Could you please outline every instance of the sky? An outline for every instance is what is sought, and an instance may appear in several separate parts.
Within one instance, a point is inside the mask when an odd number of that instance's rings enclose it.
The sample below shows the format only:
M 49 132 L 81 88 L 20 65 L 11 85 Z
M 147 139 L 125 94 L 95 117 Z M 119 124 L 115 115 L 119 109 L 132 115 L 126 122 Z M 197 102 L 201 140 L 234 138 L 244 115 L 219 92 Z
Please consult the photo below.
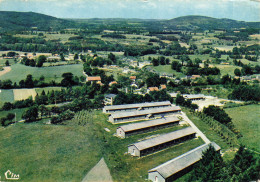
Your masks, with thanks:
M 0 11 L 15 11 L 30 12 L 28 11 L 36 12 L 60 18 L 130 18 L 153 19 L 170 19 L 182 16 L 191 15 L 200 15 L 218 18 L 227 18 L 244 21 L 260 21 L 260 0 L 0 0 Z

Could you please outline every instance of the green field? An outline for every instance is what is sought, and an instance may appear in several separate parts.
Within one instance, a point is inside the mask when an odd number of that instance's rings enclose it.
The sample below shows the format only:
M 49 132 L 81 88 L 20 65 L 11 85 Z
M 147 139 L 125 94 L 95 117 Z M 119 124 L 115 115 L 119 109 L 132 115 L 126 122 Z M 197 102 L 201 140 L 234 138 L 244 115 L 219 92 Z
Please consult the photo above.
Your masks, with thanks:
M 228 75 L 234 76 L 234 70 L 237 68 L 241 70 L 241 67 L 232 65 L 221 65 L 217 64 L 219 65 L 213 65 L 220 69 L 220 72 L 222 76 L 225 75 L 230 74 Z
M 0 93 L 0 107 L 2 107 L 5 101 L 6 102 L 12 102 L 10 103 L 14 102 L 14 97 L 13 90 L 8 90 L 10 89 L 6 90 L 2 89 Z
M 257 151 L 260 152 L 260 144 L 259 140 L 260 134 L 259 135 L 260 127 L 260 119 L 259 121 L 260 115 L 260 105 L 246 105 L 248 106 L 244 106 L 231 108 L 224 109 L 227 113 L 232 119 L 232 121 L 234 124 L 240 131 L 243 136 L 243 137 L 240 138 L 240 142 L 249 148 Z
M 7 60 L 8 60 L 10 66 L 11 65 L 15 64 L 15 63 L 14 59 L 7 59 L 0 58 L 0 66 L 6 66 L 6 64 L 5 64 Z
M 99 111 L 93 111 L 90 118 L 87 122 L 87 126 L 78 126 L 72 121 L 68 122 L 67 125 L 45 125 L 38 123 L 19 123 L 5 128 L 0 128 L 0 135 L 1 139 L 0 144 L 2 147 L 0 158 L 0 167 L 3 171 L 10 170 L 20 175 L 22 181 L 81 181 L 87 173 L 100 159 L 103 156 L 109 168 L 114 181 L 116 182 L 127 181 L 145 181 L 148 175 L 147 171 L 204 143 L 200 138 L 196 139 L 190 140 L 157 153 L 139 159 L 126 154 L 128 145 L 141 139 L 154 134 L 174 131 L 183 127 L 176 126 L 151 133 L 141 134 L 124 139 L 120 139 L 112 135 L 118 126 L 107 122 L 107 116 Z M 106 132 L 104 128 L 110 128 L 111 132 Z
M 16 121 L 18 121 L 22 120 L 22 116 L 23 112 L 28 108 L 24 108 L 20 109 L 14 109 L 7 111 L 0 111 L 0 118 L 5 117 L 6 117 L 8 113 L 11 113 L 16 114 Z M 0 131 L 1 133 L 1 129 Z
M 83 66 L 82 64 L 68 65 L 61 66 L 45 67 L 39 68 L 35 67 L 31 67 L 20 64 L 16 64 L 11 66 L 12 70 L 4 75 L 0 77 L 1 80 L 5 80 L 9 79 L 15 82 L 19 83 L 20 80 L 25 79 L 26 79 L 27 75 L 30 74 L 32 75 L 34 79 L 39 79 L 42 75 L 45 77 L 45 81 L 50 82 L 51 80 L 55 80 L 56 82 L 60 82 L 62 79 L 62 74 L 66 72 L 70 72 L 79 77 L 82 76 L 83 76 Z
M 186 76 L 184 74 L 180 72 L 176 72 L 176 71 L 171 69 L 171 65 L 161 65 L 157 66 L 151 66 L 154 70 L 161 74 L 162 74 L 164 73 L 173 75 L 174 73 L 175 77 L 182 77 Z

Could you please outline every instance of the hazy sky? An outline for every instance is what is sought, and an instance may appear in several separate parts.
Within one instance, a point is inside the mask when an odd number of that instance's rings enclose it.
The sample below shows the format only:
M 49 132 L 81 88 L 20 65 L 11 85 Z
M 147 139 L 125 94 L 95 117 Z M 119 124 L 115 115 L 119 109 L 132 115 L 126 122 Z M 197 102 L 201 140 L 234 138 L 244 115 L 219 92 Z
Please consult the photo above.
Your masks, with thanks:
M 202 15 L 219 18 L 229 18 L 237 20 L 250 21 L 260 21 L 260 0 L 0 0 L 0 11 L 30 11 L 37 12 L 61 18 L 133 18 L 156 19 L 169 19 L 181 16 L 190 15 Z

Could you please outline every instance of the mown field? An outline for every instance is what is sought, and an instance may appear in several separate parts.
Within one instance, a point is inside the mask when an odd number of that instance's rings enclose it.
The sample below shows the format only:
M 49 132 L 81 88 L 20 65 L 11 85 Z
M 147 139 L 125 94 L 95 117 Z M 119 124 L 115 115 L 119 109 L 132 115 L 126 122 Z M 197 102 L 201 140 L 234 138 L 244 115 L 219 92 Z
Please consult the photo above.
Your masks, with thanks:
M 35 67 L 31 67 L 20 64 L 16 64 L 11 66 L 12 70 L 4 75 L 0 77 L 1 80 L 5 80 L 9 79 L 13 82 L 15 82 L 19 83 L 20 80 L 25 79 L 26 79 L 27 75 L 30 74 L 32 75 L 34 79 L 38 79 L 42 76 L 46 77 L 45 78 L 45 81 L 50 82 L 51 80 L 55 80 L 56 82 L 60 82 L 62 79 L 62 74 L 66 72 L 70 72 L 79 77 L 82 76 L 83 76 L 83 66 L 82 64 L 68 65 L 61 66 L 45 67 L 39 68 Z
M 13 90 L 5 90 L 1 89 L 0 96 L 0 107 L 2 107 L 5 102 L 12 102 L 10 103 L 14 102 L 14 97 Z
M 148 66 L 151 67 L 157 72 L 161 74 L 165 74 L 164 73 L 172 75 L 174 74 L 176 78 L 177 77 L 184 77 L 185 75 L 183 73 L 179 72 L 176 71 L 171 69 L 171 65 L 161 65 L 157 66 Z
M 46 94 L 51 91 L 54 90 L 54 91 L 58 90 L 59 91 L 63 88 L 61 87 L 43 87 L 45 88 L 41 88 L 23 89 L 5 89 L 7 90 L 2 89 L 0 93 L 0 107 L 2 107 L 5 102 L 9 102 L 12 103 L 15 101 L 20 100 L 24 100 L 30 98 L 28 97 L 32 97 L 34 100 L 37 93 L 39 96 L 42 92 L 44 90 Z
M 22 181 L 81 181 L 87 173 L 100 159 L 103 156 L 109 168 L 114 181 L 116 182 L 129 181 L 136 181 L 144 182 L 147 178 L 148 170 L 184 153 L 204 143 L 200 138 L 187 141 L 183 143 L 149 156 L 144 157 L 139 159 L 126 154 L 128 145 L 148 136 L 173 131 L 184 127 L 176 126 L 151 133 L 141 134 L 124 139 L 120 139 L 112 135 L 118 126 L 107 122 L 107 116 L 99 111 L 93 111 L 89 116 L 85 126 L 78 126 L 76 122 L 72 120 L 65 125 L 45 125 L 38 123 L 19 123 L 5 128 L 0 128 L 0 135 L 1 139 L 0 144 L 2 147 L 0 158 L 0 169 L 5 170 L 9 169 L 20 175 Z M 112 132 L 106 132 L 103 128 L 108 128 Z
M 12 113 L 16 115 L 16 121 L 18 121 L 22 120 L 22 116 L 23 112 L 28 108 L 23 108 L 19 109 L 14 109 L 7 111 L 0 111 L 0 118 L 5 117 L 6 117 L 8 113 Z
M 244 136 L 239 139 L 242 144 L 249 148 L 257 151 L 260 152 L 260 144 L 259 139 L 260 135 L 259 130 L 260 132 L 260 119 L 259 121 L 260 115 L 260 105 L 246 105 L 248 106 L 244 106 L 231 108 L 224 109 L 231 118 L 232 118 L 232 122 L 233 122 L 237 129 L 239 129 L 241 133 Z

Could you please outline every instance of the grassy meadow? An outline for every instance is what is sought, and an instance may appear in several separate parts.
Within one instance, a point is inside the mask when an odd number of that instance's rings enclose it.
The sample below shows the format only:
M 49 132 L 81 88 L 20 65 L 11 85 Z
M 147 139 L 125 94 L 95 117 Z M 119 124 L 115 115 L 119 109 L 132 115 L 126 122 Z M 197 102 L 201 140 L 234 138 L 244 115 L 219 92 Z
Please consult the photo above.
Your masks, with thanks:
M 32 75 L 34 79 L 38 79 L 42 76 L 46 77 L 45 78 L 45 81 L 50 82 L 51 80 L 55 80 L 56 82 L 60 82 L 62 79 L 62 74 L 66 72 L 70 72 L 74 74 L 74 76 L 79 76 L 77 77 L 83 76 L 83 66 L 82 64 L 68 65 L 61 66 L 45 67 L 38 68 L 36 67 L 31 67 L 20 64 L 16 64 L 11 66 L 12 70 L 4 75 L 0 77 L 1 80 L 5 80 L 10 79 L 11 81 L 19 83 L 20 80 L 25 79 L 26 79 L 27 75 L 30 74 Z
M 193 139 L 148 156 L 140 158 L 133 157 L 126 154 L 128 145 L 132 143 L 136 142 L 149 136 L 176 130 L 187 126 L 175 126 L 149 133 L 135 135 L 125 139 L 119 139 L 113 135 L 119 125 L 114 125 L 108 122 L 107 116 L 100 111 L 92 111 L 86 122 L 86 126 L 80 126 L 73 120 L 69 121 L 64 125 L 44 125 L 40 123 L 19 123 L 4 128 L 0 128 L 0 136 L 3 140 L 0 141 L 2 148 L 0 158 L 0 169 L 6 170 L 9 169 L 19 175 L 20 173 L 21 181 L 81 181 L 87 173 L 100 159 L 103 156 L 109 168 L 114 181 L 116 182 L 127 181 L 136 181 L 141 182 L 146 180 L 148 175 L 147 171 L 202 144 L 204 143 L 200 138 Z M 105 131 L 104 128 L 110 129 L 110 132 Z
M 10 103 L 14 102 L 14 97 L 13 90 L 7 90 L 1 89 L 0 96 L 0 107 L 2 107 L 5 102 L 12 102 Z
M 22 120 L 22 116 L 23 112 L 28 108 L 23 108 L 19 109 L 14 109 L 7 111 L 0 111 L 0 118 L 5 117 L 6 117 L 8 113 L 11 113 L 16 114 L 16 121 L 18 121 Z M 1 133 L 1 129 L 0 131 Z
M 165 74 L 164 73 L 173 75 L 173 74 L 177 77 L 184 77 L 185 75 L 183 73 L 179 72 L 176 71 L 171 69 L 171 65 L 160 65 L 158 66 L 149 66 L 151 67 L 157 72 L 161 74 Z
M 232 119 L 232 121 L 237 129 L 241 131 L 240 132 L 244 136 L 239 139 L 242 144 L 249 148 L 257 151 L 260 152 L 260 144 L 259 140 L 260 134 L 259 135 L 260 128 L 260 124 L 259 120 L 260 116 L 260 105 L 246 105 L 248 106 L 244 106 L 231 108 L 224 109 L 227 113 Z

